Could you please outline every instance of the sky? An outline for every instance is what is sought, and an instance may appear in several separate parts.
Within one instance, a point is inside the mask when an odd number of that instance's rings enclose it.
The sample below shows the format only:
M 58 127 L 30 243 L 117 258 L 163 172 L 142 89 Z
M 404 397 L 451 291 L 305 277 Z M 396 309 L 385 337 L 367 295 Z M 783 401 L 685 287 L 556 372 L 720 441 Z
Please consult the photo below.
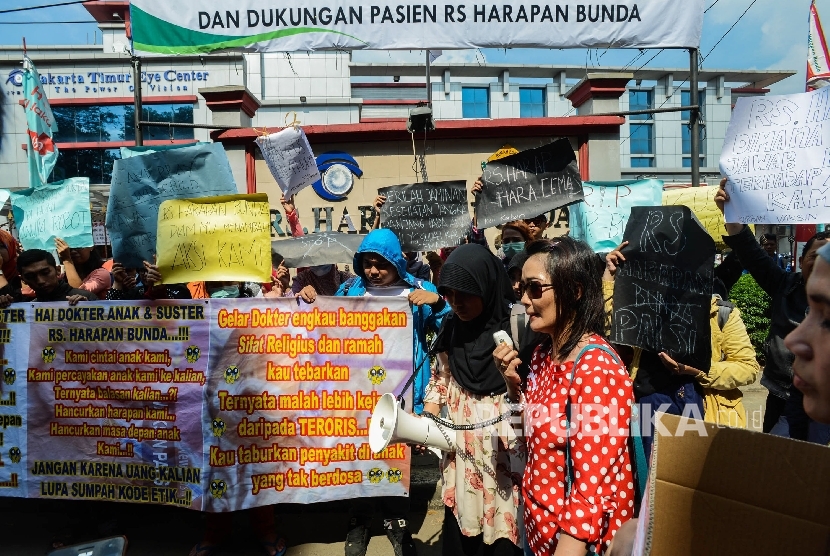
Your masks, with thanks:
M 772 87 L 772 92 L 776 94 L 803 92 L 807 52 L 807 24 L 810 0 L 755 0 L 754 4 L 737 25 L 703 62 L 703 67 L 711 69 L 756 69 L 797 70 L 798 74 Z M 28 44 L 92 44 L 96 34 L 100 44 L 101 36 L 94 21 L 81 4 L 0 15 L 0 44 L 20 44 L 24 35 Z M 471 50 L 446 51 L 440 61 L 476 63 L 484 60 L 489 63 L 526 63 L 529 58 L 540 64 L 566 64 L 595 66 L 624 66 L 640 53 L 636 50 L 561 50 L 485 49 L 479 52 Z M 705 14 L 701 47 L 701 58 L 707 53 L 754 0 L 706 0 L 706 5 L 713 7 Z M 688 54 L 684 51 L 650 51 L 633 65 L 635 69 L 648 62 L 647 67 L 688 67 Z M 354 52 L 354 62 L 421 62 L 424 58 L 423 53 L 407 51 Z M 0 0 L 0 10 L 54 3 L 58 0 Z M 819 13 L 823 15 L 830 35 L 830 0 L 815 0 Z M 91 21 L 87 24 L 47 24 L 40 21 Z M 8 25 L 4 22 L 34 22 L 38 24 Z

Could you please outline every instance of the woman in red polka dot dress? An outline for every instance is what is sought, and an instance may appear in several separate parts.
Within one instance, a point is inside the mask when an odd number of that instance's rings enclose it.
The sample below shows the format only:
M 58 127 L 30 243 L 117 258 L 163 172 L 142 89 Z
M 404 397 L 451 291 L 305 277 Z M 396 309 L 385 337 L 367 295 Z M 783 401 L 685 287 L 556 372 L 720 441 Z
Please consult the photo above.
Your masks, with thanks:
M 522 270 L 522 298 L 532 331 L 551 336 L 534 351 L 527 380 L 523 382 L 517 371 L 520 362 L 516 351 L 502 344 L 494 352 L 496 364 L 504 375 L 509 400 L 523 402 L 528 449 L 528 460 L 523 479 L 524 519 L 529 549 L 534 556 L 583 556 L 587 553 L 603 554 L 620 525 L 634 516 L 634 488 L 628 442 L 633 393 L 632 384 L 619 357 L 601 335 L 605 320 L 600 270 L 596 256 L 586 244 L 566 237 L 552 242 L 538 241 L 528 246 L 529 258 Z M 570 431 L 566 414 L 569 400 L 570 404 Z

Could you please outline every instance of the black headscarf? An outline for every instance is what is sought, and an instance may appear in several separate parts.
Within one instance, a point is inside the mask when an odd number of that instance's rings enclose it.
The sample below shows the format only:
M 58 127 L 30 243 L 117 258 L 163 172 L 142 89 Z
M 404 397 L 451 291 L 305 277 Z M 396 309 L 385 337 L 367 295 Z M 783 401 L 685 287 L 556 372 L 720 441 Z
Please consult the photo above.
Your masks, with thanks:
M 451 253 L 442 268 L 438 290 L 442 293 L 451 289 L 481 297 L 483 301 L 483 312 L 476 318 L 466 323 L 453 314 L 445 320 L 436 343 L 437 351 L 447 352 L 452 375 L 462 388 L 474 394 L 481 395 L 500 394 L 506 391 L 505 381 L 494 364 L 492 354 L 495 348 L 492 334 L 500 329 L 510 334 L 510 305 L 516 301 L 508 277 L 501 261 L 486 248 L 475 243 L 460 246 Z

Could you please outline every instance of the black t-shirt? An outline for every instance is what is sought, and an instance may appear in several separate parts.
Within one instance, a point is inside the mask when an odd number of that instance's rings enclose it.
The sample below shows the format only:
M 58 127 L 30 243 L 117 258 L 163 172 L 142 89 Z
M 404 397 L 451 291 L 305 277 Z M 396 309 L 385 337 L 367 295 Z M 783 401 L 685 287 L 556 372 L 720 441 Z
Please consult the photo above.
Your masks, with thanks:
M 39 302 L 45 302 L 66 301 L 67 296 L 79 295 L 83 296 L 89 301 L 94 301 L 99 299 L 94 294 L 88 291 L 71 287 L 67 282 L 61 281 L 55 289 L 50 293 L 42 297 L 40 296 L 36 297 L 34 301 Z

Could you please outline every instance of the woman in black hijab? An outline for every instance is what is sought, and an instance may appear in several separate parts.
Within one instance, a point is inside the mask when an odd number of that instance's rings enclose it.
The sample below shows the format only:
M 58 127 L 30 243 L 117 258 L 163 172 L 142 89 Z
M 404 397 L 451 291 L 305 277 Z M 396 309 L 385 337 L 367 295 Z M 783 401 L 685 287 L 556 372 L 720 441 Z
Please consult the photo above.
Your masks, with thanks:
M 453 314 L 446 318 L 436 341 L 436 351 L 442 364 L 434 374 L 427 388 L 424 410 L 437 416 L 445 405 L 450 420 L 457 425 L 477 424 L 511 411 L 504 396 L 506 385 L 492 358 L 494 347 L 493 333 L 500 330 L 510 333 L 510 314 L 515 298 L 503 265 L 487 248 L 476 244 L 466 244 L 454 250 L 443 266 L 438 289 L 453 308 Z M 457 452 L 446 454 L 442 463 L 445 516 L 443 531 L 443 551 L 445 555 L 486 556 L 521 555 L 517 510 L 521 497 L 519 489 L 526 453 L 520 430 L 515 431 L 509 418 L 490 426 L 467 431 L 458 431 L 452 440 Z

